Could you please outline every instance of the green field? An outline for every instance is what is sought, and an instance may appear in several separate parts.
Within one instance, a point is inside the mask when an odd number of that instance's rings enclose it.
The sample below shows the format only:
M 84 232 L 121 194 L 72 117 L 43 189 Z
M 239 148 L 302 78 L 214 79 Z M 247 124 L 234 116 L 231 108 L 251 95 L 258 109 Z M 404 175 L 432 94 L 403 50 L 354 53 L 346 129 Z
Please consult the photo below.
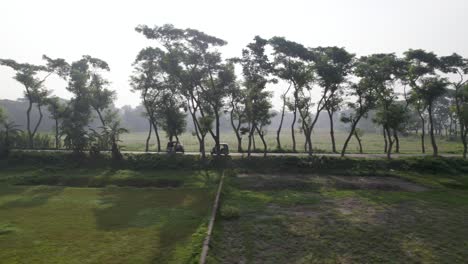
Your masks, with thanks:
M 276 157 L 247 159 L 239 157 L 222 159 L 227 163 L 205 162 L 193 155 L 126 155 L 127 160 L 119 164 L 106 163 L 106 158 L 96 161 L 89 159 L 80 162 L 71 160 L 71 153 L 16 153 L 0 165 L 0 263 L 198 263 L 199 256 L 220 174 L 215 168 L 221 165 L 225 167 L 225 181 L 208 257 L 210 264 L 225 263 L 463 263 L 468 257 L 468 163 L 462 159 L 425 157 L 396 159 L 369 159 L 325 157 Z M 202 164 L 207 167 L 203 169 L 189 170 Z
M 216 224 L 210 257 L 210 263 L 465 263 L 468 257 L 468 176 L 454 176 L 405 174 L 401 178 L 301 175 L 279 174 L 274 175 L 260 174 L 249 174 L 231 178 L 224 192 L 221 217 Z M 238 217 L 233 217 L 232 208 L 237 208 Z M 223 208 L 227 208 L 227 217 L 223 217 Z M 457 186 L 452 189 L 446 186 Z
M 175 172 L 171 171 L 141 172 L 125 170 L 93 169 L 45 169 L 14 168 L 0 171 L 0 263 L 191 263 L 197 259 L 205 233 L 213 197 L 213 189 L 218 177 L 216 173 L 208 172 Z M 176 180 L 182 180 L 182 185 L 176 188 L 148 188 L 118 187 L 112 184 L 124 185 L 123 179 L 132 179 L 136 182 L 149 178 Z M 64 186 L 60 184 L 81 185 L 85 182 L 106 177 L 103 188 L 76 187 Z M 35 183 L 46 182 L 54 177 L 61 177 L 60 183 L 54 186 L 36 185 L 17 185 L 31 183 L 31 179 L 36 179 Z M 76 181 L 80 176 L 87 181 Z M 63 179 L 76 179 L 67 181 Z
M 122 144 L 125 150 L 135 150 L 144 151 L 147 133 L 141 132 L 135 132 L 122 135 Z M 363 149 L 365 153 L 383 153 L 384 146 L 383 135 L 372 133 L 366 133 L 362 138 Z M 421 147 L 420 138 L 417 134 L 416 135 L 400 136 L 400 153 L 421 153 Z M 320 152 L 331 152 L 331 142 L 328 130 L 318 130 L 312 136 L 313 148 Z M 444 136 L 437 136 L 437 140 L 440 153 L 462 153 L 463 145 L 459 142 L 450 140 Z M 198 142 L 195 136 L 186 133 L 180 136 L 180 141 L 184 144 L 186 151 L 198 151 Z M 232 131 L 221 133 L 221 141 L 228 143 L 232 152 L 237 151 L 237 140 Z M 283 149 L 292 150 L 292 143 L 290 131 L 283 131 L 280 138 Z M 269 151 L 276 149 L 276 133 L 272 132 L 267 133 L 266 139 Z M 337 130 L 336 137 L 337 150 L 340 151 L 347 134 Z M 304 135 L 296 132 L 297 148 L 298 151 L 304 151 Z M 348 153 L 358 153 L 358 143 L 353 137 L 349 144 L 348 149 Z M 432 150 L 429 136 L 426 136 L 426 152 L 430 154 Z M 214 146 L 214 141 L 208 135 L 206 145 L 208 150 Z M 260 138 L 256 137 L 256 147 L 263 150 L 263 146 Z M 165 137 L 161 137 L 162 145 L 164 151 L 168 139 Z M 243 142 L 244 151 L 247 149 L 248 139 L 245 135 Z M 156 142 L 154 134 L 151 141 L 152 145 L 152 150 L 156 150 L 155 146 Z

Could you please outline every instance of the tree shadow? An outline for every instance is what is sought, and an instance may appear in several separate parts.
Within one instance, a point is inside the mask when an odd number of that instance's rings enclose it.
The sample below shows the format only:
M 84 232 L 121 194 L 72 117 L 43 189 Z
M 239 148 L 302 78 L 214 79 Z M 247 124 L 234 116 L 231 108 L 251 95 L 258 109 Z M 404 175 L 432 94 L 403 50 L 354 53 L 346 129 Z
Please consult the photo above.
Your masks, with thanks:
M 180 243 L 188 241 L 200 225 L 204 223 L 208 215 L 211 204 L 212 198 L 209 190 L 203 189 L 152 189 L 119 188 L 118 187 L 101 189 L 99 196 L 101 201 L 97 209 L 93 210 L 96 220 L 97 228 L 104 231 L 113 231 L 124 230 L 130 228 L 153 228 L 150 230 L 158 230 L 159 250 L 153 254 L 153 262 L 158 263 L 171 257 L 174 251 Z
M 20 208 L 35 207 L 40 206 L 47 203 L 50 198 L 60 195 L 63 191 L 64 187 L 37 186 L 36 186 L 34 187 L 22 188 L 23 190 L 19 192 L 13 192 L 6 193 L 2 191 L 2 195 L 7 195 L 16 194 L 20 196 L 12 201 L 7 202 L 0 206 L 0 209 L 9 209 Z M 18 191 L 18 188 L 13 188 L 15 189 Z

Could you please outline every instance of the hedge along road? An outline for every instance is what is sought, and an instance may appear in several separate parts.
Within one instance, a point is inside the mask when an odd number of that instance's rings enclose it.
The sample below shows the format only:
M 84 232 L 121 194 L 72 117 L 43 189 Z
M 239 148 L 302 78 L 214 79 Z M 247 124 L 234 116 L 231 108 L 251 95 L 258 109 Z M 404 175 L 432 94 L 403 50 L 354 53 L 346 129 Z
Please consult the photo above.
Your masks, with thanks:
M 368 154 L 350 153 L 345 155 L 345 157 L 362 158 L 386 158 L 387 154 L 384 153 L 380 154 Z M 73 151 L 68 150 L 60 149 L 62 150 L 50 149 L 14 149 L 14 151 L 37 152 L 58 152 L 69 153 Z M 309 155 L 308 153 L 289 153 L 267 152 L 267 155 L 275 157 L 282 156 L 290 156 L 305 157 Z M 417 157 L 433 156 L 431 153 L 423 154 L 408 154 L 392 153 L 392 158 Z M 167 155 L 167 152 L 157 152 L 131 151 L 121 151 L 122 154 L 135 154 L 139 155 L 148 154 Z M 314 156 L 340 157 L 342 155 L 338 153 L 318 153 L 319 152 L 311 154 Z M 439 153 L 439 157 L 453 157 L 460 158 L 463 156 L 460 154 L 445 154 Z M 229 156 L 242 157 L 248 157 L 246 152 L 243 153 L 233 152 L 229 154 Z M 265 154 L 257 152 L 255 153 L 251 153 L 251 156 L 257 157 L 261 157 Z M 200 152 L 185 152 L 184 155 L 200 155 Z M 106 153 L 110 153 L 110 151 L 100 151 Z

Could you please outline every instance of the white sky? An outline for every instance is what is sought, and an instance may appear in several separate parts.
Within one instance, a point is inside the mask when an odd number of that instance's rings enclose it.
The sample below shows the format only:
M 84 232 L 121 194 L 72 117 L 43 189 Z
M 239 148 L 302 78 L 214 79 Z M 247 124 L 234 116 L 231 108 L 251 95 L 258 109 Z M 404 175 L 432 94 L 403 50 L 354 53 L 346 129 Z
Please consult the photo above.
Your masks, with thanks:
M 299 42 L 307 46 L 339 46 L 359 55 L 386 52 L 395 52 L 399 54 L 410 48 L 421 48 L 435 52 L 439 55 L 447 55 L 456 52 L 468 58 L 468 0 L 290 0 L 286 1 L 264 0 L 241 0 L 231 1 L 221 0 L 185 1 L 179 0 L 153 1 L 139 0 L 128 1 L 68 0 L 3 0 L 0 4 L 0 58 L 10 58 L 22 62 L 41 64 L 42 53 L 54 58 L 61 57 L 70 62 L 78 59 L 85 54 L 100 58 L 108 62 L 112 70 L 108 77 L 118 94 L 117 106 L 139 104 L 139 95 L 131 93 L 128 80 L 132 70 L 131 64 L 139 50 L 152 44 L 133 30 L 138 24 L 159 25 L 170 23 L 182 28 L 188 27 L 200 30 L 228 41 L 228 45 L 222 50 L 225 57 L 239 56 L 242 48 L 257 35 L 267 38 L 277 35 Z M 13 71 L 5 67 L 0 67 L 0 99 L 15 99 L 23 95 L 23 87 L 12 79 Z M 54 90 L 54 94 L 66 98 L 71 97 L 65 89 L 66 83 L 55 77 L 47 81 L 47 87 Z M 277 94 L 274 102 L 279 102 Z

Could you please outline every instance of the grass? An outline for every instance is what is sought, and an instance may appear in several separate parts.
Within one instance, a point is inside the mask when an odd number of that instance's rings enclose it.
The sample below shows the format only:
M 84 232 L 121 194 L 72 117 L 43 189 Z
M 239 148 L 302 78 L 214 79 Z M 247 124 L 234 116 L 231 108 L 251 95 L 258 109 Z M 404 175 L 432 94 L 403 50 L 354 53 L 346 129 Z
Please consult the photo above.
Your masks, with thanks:
M 147 133 L 143 132 L 135 132 L 128 134 L 122 135 L 122 144 L 125 150 L 138 151 L 144 151 Z M 363 136 L 362 140 L 363 148 L 365 153 L 383 153 L 384 144 L 382 135 L 374 133 L 368 133 Z M 400 152 L 410 154 L 421 153 L 421 147 L 420 138 L 417 134 L 416 135 L 400 136 Z M 326 152 L 331 152 L 331 142 L 328 130 L 318 130 L 312 135 L 313 147 L 319 151 Z M 463 149 L 462 143 L 458 141 L 453 141 L 444 136 L 437 136 L 437 140 L 440 153 L 448 153 L 461 154 Z M 186 133 L 179 137 L 184 146 L 186 151 L 198 151 L 198 142 L 195 136 Z M 221 133 L 221 141 L 228 143 L 233 152 L 237 151 L 237 141 L 232 131 Z M 283 131 L 280 137 L 283 149 L 288 150 L 292 149 L 291 135 L 289 131 Z M 270 131 L 266 136 L 267 145 L 269 150 L 276 150 L 276 133 Z M 337 149 L 340 150 L 347 135 L 344 131 L 337 131 L 335 136 L 336 138 Z M 303 151 L 304 147 L 304 136 L 298 132 L 296 133 L 297 147 L 297 151 Z M 358 153 L 359 149 L 356 141 L 353 137 L 349 144 L 347 152 L 351 153 Z M 206 146 L 208 151 L 215 145 L 213 140 L 208 136 Z M 426 151 L 431 154 L 431 148 L 429 136 L 426 136 Z M 256 147 L 262 149 L 263 147 L 260 138 L 256 138 Z M 167 138 L 162 137 L 162 150 L 164 150 L 167 143 Z M 246 136 L 243 140 L 243 146 L 246 150 L 248 142 Z M 155 146 L 156 142 L 154 138 L 151 140 L 152 146 L 152 150 L 155 150 Z
M 308 158 L 288 157 L 274 157 L 245 159 L 238 157 L 219 164 L 227 168 L 219 215 L 216 222 L 209 254 L 209 263 L 460 263 L 468 259 L 468 178 L 466 161 L 453 158 L 434 158 L 368 159 L 317 157 Z M 74 163 L 68 154 L 18 153 L 0 163 L 0 259 L 5 263 L 197 263 L 219 175 L 218 171 L 197 169 L 198 158 L 191 156 L 165 158 L 159 155 L 126 155 L 126 160 L 120 164 L 105 163 L 106 159 L 98 160 L 87 159 Z M 208 168 L 219 168 L 212 163 Z
M 110 170 L 106 168 L 86 169 L 37 168 L 16 167 L 4 169 L 0 172 L 0 263 L 197 263 L 207 224 L 218 176 L 215 172 Z M 136 178 L 138 183 L 141 179 L 178 180 L 180 185 L 163 188 L 145 187 L 139 188 L 131 187 Z M 94 180 L 103 183 L 101 188 L 89 188 L 86 183 Z M 38 185 L 50 179 L 44 176 L 60 179 L 51 185 Z M 37 181 L 32 185 L 22 185 L 31 182 L 31 177 Z M 130 187 L 124 185 L 129 182 Z
M 216 224 L 212 249 L 210 253 L 210 263 L 401 263 L 461 263 L 468 259 L 468 223 L 466 219 L 468 212 L 468 175 L 411 175 L 407 172 L 401 179 L 417 180 L 426 190 L 412 191 L 392 188 L 385 182 L 387 178 L 383 177 L 381 186 L 369 185 L 354 186 L 338 184 L 331 177 L 323 176 L 283 174 L 277 177 L 269 175 L 234 177 L 228 179 L 222 200 L 222 207 L 237 208 L 240 217 L 227 219 L 221 217 Z M 455 184 L 447 186 L 443 182 L 450 182 Z M 351 179 L 349 175 L 339 180 Z M 400 181 L 405 185 L 413 184 Z

